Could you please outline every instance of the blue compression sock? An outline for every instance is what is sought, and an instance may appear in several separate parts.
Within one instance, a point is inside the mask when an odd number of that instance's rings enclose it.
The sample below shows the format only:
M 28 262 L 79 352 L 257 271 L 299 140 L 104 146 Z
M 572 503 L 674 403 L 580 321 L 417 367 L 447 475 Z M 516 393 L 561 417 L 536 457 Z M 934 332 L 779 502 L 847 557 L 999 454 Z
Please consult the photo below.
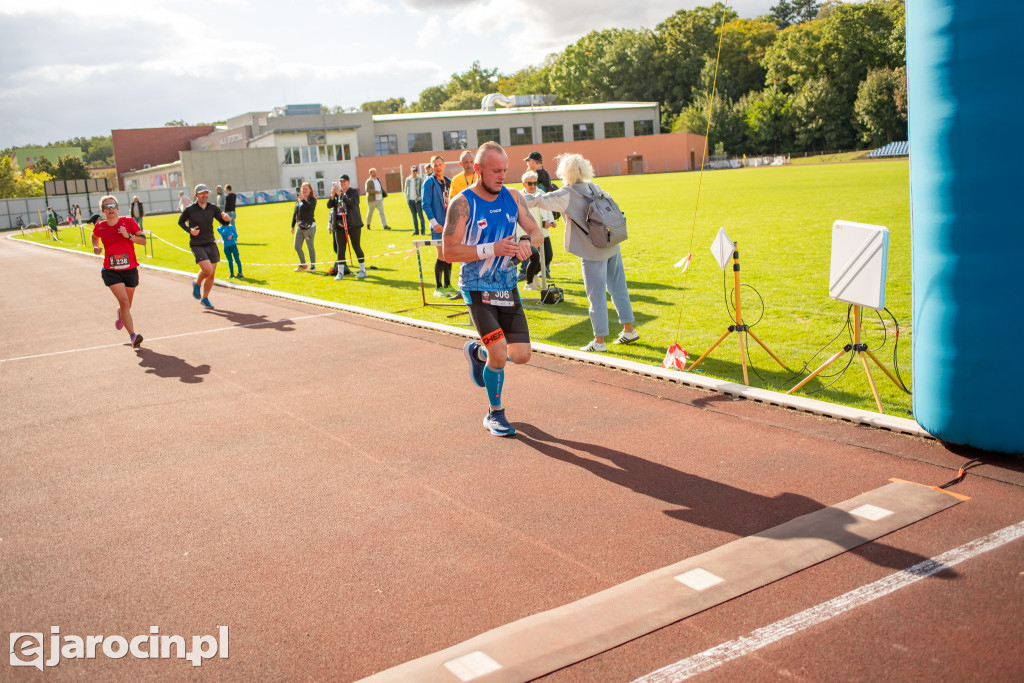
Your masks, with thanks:
M 483 379 L 489 402 L 491 409 L 501 409 L 501 396 L 504 374 L 504 369 L 493 370 L 490 366 L 485 366 L 483 373 Z

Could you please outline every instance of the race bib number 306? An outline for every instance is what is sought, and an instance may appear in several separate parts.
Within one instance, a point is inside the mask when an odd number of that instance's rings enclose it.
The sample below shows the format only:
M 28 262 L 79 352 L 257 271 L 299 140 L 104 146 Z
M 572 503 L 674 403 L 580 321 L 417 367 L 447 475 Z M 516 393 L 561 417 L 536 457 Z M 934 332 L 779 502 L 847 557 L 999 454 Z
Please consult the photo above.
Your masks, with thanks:
M 129 255 L 125 254 L 111 254 L 109 257 L 109 269 L 116 270 L 128 269 L 130 265 Z
M 500 291 L 482 291 L 481 298 L 482 303 L 494 306 L 511 307 L 516 305 L 514 293 L 512 290 L 504 290 Z

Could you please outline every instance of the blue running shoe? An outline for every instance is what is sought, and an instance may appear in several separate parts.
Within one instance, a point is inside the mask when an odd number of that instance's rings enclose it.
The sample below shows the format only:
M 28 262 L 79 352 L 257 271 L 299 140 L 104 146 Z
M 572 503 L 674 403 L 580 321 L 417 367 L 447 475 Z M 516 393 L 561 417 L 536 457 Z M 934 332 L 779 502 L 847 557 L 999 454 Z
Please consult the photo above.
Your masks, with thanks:
M 209 299 L 205 297 L 201 299 L 201 302 L 204 307 L 208 309 L 212 309 L 214 308 L 212 304 Z
M 515 430 L 506 419 L 504 409 L 489 411 L 483 420 L 483 425 L 490 430 L 493 435 L 500 436 L 511 436 L 516 434 Z
M 477 351 L 480 345 L 476 340 L 470 340 L 464 346 L 464 353 L 470 364 L 471 377 L 475 384 L 480 387 L 484 387 L 483 372 L 486 363 L 480 360 L 477 354 Z
M 192 285 L 193 289 L 192 294 L 195 299 L 201 299 L 200 286 L 197 282 L 193 282 Z

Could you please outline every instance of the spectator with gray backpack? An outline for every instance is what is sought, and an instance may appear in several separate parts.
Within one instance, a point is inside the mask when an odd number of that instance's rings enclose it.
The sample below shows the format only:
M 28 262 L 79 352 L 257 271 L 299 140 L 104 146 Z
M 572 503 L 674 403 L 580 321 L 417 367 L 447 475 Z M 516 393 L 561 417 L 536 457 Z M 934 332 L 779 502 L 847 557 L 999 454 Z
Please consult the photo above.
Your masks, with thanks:
M 594 339 L 580 350 L 602 352 L 608 350 L 604 339 L 609 333 L 609 320 L 605 292 L 609 293 L 623 329 L 613 344 L 629 344 L 639 340 L 639 335 L 634 328 L 634 318 L 626 282 L 620 245 L 627 237 L 626 219 L 615 201 L 592 181 L 594 173 L 591 163 L 579 154 L 560 155 L 556 175 L 564 181 L 565 186 L 550 193 L 523 197 L 527 206 L 561 212 L 566 224 L 564 245 L 566 251 L 580 258 Z

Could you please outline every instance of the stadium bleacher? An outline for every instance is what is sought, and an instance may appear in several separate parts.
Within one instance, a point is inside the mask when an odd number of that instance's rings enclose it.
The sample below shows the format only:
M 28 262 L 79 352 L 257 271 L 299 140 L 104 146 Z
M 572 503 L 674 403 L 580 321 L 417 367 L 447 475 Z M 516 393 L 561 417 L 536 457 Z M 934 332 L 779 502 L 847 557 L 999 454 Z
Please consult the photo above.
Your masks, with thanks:
M 909 141 L 894 141 L 882 147 L 869 152 L 866 156 L 870 158 L 909 156 Z

